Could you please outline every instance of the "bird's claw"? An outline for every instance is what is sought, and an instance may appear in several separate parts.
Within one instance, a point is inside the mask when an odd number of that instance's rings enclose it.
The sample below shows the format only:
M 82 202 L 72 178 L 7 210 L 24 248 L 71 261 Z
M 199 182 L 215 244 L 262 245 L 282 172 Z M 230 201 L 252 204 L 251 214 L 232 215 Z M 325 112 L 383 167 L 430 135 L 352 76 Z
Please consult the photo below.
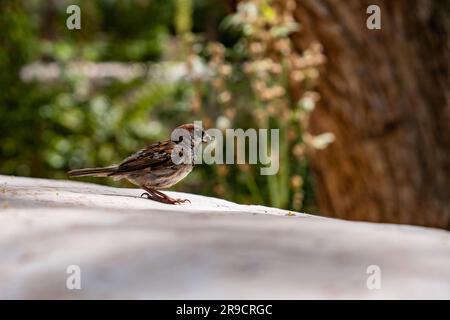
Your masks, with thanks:
M 187 202 L 191 203 L 192 202 L 188 199 L 175 199 L 174 202 L 174 204 L 181 204 Z
M 151 196 L 153 195 L 147 192 L 145 192 L 141 194 L 141 197 L 144 198 L 160 202 L 173 205 L 177 204 L 181 204 L 187 202 L 191 203 L 192 202 L 188 199 L 175 199 L 167 197 L 155 196 Z

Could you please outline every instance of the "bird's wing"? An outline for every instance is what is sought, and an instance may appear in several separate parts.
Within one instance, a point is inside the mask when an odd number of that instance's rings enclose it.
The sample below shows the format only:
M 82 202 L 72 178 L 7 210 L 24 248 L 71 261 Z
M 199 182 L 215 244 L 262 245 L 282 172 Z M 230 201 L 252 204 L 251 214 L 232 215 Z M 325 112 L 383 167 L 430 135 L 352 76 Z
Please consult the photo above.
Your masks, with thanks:
M 169 162 L 171 163 L 171 156 L 174 145 L 170 140 L 166 142 L 153 144 L 137 152 L 124 160 L 118 167 L 117 171 L 113 175 L 127 172 L 139 170 L 147 168 L 153 168 L 158 167 L 165 164 Z

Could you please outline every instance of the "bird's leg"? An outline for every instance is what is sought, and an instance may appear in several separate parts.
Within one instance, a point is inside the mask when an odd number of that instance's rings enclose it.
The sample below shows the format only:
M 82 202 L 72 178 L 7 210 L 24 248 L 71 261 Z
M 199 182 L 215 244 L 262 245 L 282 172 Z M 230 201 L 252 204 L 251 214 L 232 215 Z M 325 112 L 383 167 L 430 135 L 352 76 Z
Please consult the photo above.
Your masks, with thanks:
M 154 201 L 169 204 L 173 204 L 172 202 L 162 197 L 156 193 L 155 194 L 155 190 L 148 188 L 144 188 L 147 192 L 144 193 L 140 196 Z
M 141 194 L 141 197 L 146 197 L 144 198 L 148 199 L 160 202 L 160 197 L 153 192 L 153 190 L 145 188 L 145 189 L 147 192 Z
M 145 195 L 146 195 L 147 199 L 148 199 L 168 204 L 177 204 L 182 203 L 187 201 L 191 202 L 189 200 L 185 199 L 174 199 L 157 190 L 150 188 L 146 187 L 142 187 L 143 189 L 147 191 L 147 193 L 142 193 L 141 197 Z
M 175 199 L 168 196 L 160 191 L 156 190 L 153 190 L 156 194 L 169 201 L 173 204 L 178 204 L 182 203 L 187 202 L 191 203 L 190 200 L 186 199 Z
M 154 192 L 154 190 L 145 188 L 146 192 L 141 195 L 141 197 L 144 197 L 150 200 L 152 200 L 158 202 L 169 204 L 174 204 L 173 202 L 166 198 L 162 197 Z

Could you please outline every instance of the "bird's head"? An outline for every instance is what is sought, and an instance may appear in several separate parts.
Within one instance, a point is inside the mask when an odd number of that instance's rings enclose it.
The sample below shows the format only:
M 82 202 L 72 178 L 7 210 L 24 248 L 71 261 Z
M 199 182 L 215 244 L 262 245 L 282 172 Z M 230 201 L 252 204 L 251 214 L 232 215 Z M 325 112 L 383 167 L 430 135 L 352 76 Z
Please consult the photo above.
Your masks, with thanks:
M 190 123 L 188 124 L 184 124 L 174 129 L 171 135 L 171 140 L 176 143 L 181 143 L 181 142 L 185 143 L 189 141 L 193 142 L 196 145 L 202 143 L 207 143 L 212 140 L 211 136 L 203 130 L 201 126 L 197 126 L 194 124 Z

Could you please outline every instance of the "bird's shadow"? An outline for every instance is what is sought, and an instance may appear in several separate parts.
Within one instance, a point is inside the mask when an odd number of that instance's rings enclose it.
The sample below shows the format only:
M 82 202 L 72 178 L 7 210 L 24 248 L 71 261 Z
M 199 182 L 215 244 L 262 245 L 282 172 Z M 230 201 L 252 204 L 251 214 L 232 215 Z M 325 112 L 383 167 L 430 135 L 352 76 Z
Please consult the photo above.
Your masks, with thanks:
M 103 193 L 98 195 L 113 196 L 128 197 L 132 198 L 145 199 L 149 199 L 141 196 L 128 195 L 118 194 L 113 194 Z

